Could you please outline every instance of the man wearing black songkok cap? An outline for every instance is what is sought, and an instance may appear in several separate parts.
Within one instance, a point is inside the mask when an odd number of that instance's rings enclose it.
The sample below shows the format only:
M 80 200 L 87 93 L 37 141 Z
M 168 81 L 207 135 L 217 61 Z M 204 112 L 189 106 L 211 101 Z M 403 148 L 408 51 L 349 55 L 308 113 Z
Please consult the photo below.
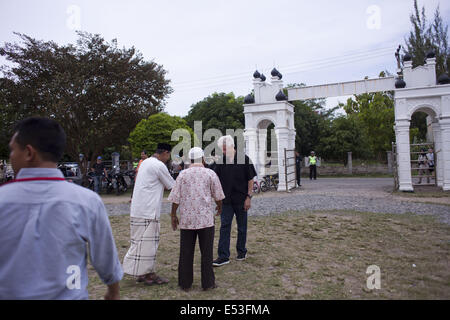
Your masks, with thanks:
M 164 143 L 159 143 L 155 152 L 151 157 L 144 160 L 141 165 L 137 176 L 132 198 L 130 218 L 131 230 L 130 234 L 131 238 L 131 246 L 124 258 L 123 266 L 124 272 L 137 277 L 137 281 L 148 285 L 157 284 L 163 284 L 169 281 L 155 274 L 156 253 L 159 245 L 159 235 L 160 225 L 159 221 L 164 189 L 172 189 L 175 182 L 171 176 L 166 166 L 171 154 L 171 145 Z
M 158 143 L 156 152 L 155 153 L 155 154 L 159 154 L 164 151 L 169 152 L 169 159 L 170 157 L 170 153 L 172 149 L 171 145 L 166 143 Z

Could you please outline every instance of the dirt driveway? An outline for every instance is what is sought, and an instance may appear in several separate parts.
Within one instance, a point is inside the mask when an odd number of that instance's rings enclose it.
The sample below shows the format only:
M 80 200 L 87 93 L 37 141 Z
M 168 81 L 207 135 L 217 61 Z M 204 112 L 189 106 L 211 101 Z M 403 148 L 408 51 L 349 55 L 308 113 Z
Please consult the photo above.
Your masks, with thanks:
M 392 178 L 323 178 L 316 180 L 302 179 L 302 187 L 298 190 L 292 192 L 296 192 L 321 195 L 327 195 L 358 196 L 368 198 L 386 198 L 392 200 L 411 201 L 425 203 L 445 204 L 450 205 L 450 192 L 444 192 L 439 188 L 432 186 L 426 186 L 415 187 L 415 193 L 393 192 L 394 184 Z

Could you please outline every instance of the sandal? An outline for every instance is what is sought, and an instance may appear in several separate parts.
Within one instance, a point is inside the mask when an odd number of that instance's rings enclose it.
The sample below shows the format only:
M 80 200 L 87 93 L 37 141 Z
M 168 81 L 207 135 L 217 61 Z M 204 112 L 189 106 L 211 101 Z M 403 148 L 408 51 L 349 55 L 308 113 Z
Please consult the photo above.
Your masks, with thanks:
M 146 275 L 141 275 L 143 276 L 138 276 L 136 280 L 136 283 L 144 283 L 146 285 L 154 285 L 155 283 L 154 279 L 148 279 L 147 280 Z
M 169 280 L 165 278 L 163 278 L 159 276 L 155 275 L 150 281 L 154 282 L 154 283 L 159 285 L 166 284 L 170 281 Z
M 156 282 L 152 279 L 144 279 L 143 281 L 144 285 L 150 286 L 156 284 Z

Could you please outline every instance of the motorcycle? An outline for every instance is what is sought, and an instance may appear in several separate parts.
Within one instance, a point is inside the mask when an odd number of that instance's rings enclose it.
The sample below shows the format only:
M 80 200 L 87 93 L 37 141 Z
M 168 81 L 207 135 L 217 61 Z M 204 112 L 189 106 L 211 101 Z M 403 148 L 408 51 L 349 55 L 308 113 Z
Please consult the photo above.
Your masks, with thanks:
M 90 172 L 86 174 L 87 179 L 87 183 L 86 187 L 91 190 L 94 191 L 94 172 Z
M 116 191 L 116 195 L 119 195 L 126 192 L 128 188 L 128 186 L 126 182 L 124 177 L 124 173 L 118 172 L 117 172 L 116 168 L 113 169 L 116 171 L 113 175 L 114 182 L 113 184 Z
M 130 181 L 129 182 L 128 186 L 129 188 L 133 187 L 135 182 L 136 174 L 135 170 L 128 170 L 123 173 L 123 174 L 124 177 L 128 177 Z
M 109 194 L 115 189 L 115 182 L 112 173 L 113 169 L 112 171 L 111 169 L 106 177 L 104 173 L 102 175 L 102 189 L 106 190 L 106 193 Z

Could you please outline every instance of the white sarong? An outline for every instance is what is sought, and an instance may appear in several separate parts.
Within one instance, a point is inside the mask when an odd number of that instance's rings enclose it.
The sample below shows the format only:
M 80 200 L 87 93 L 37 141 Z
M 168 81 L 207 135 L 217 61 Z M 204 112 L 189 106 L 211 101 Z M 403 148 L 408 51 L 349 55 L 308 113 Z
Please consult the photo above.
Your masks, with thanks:
M 123 265 L 123 271 L 127 274 L 135 276 L 139 276 L 154 272 L 156 259 L 156 255 L 159 243 L 160 235 L 160 225 L 159 220 L 154 220 L 132 217 L 130 219 L 130 230 L 131 246 L 124 258 Z

